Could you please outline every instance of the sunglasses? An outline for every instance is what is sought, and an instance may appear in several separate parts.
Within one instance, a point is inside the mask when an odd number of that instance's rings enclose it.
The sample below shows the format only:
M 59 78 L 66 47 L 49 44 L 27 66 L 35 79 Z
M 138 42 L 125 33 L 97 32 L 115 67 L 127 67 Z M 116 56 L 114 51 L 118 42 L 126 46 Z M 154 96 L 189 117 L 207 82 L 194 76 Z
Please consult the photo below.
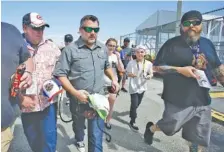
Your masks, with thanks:
M 96 33 L 98 33 L 100 29 L 98 26 L 98 28 L 86 27 L 81 27 L 83 28 L 85 32 L 90 33 L 93 31 Z
M 197 26 L 201 24 L 201 21 L 196 21 L 198 20 L 194 21 L 185 21 L 181 24 L 185 27 L 190 27 L 192 23 L 193 26 Z
M 38 27 L 30 26 L 33 30 L 38 31 L 43 31 L 45 28 L 45 26 Z
M 109 47 L 116 47 L 118 46 L 114 45 L 108 44 Z

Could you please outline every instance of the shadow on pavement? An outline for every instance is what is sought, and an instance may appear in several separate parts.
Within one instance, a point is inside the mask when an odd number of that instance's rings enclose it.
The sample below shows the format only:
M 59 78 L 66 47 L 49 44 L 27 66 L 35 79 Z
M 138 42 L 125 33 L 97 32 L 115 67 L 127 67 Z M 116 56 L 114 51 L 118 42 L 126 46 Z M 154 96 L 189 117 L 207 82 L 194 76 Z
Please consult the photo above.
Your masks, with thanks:
M 60 152 L 71 152 L 68 146 L 72 144 L 74 144 L 74 139 L 72 138 L 71 140 L 65 129 L 61 124 L 57 124 L 57 133 L 58 131 L 57 136 L 57 151 Z M 68 123 L 67 125 L 69 125 Z M 59 142 L 61 143 L 58 143 Z
M 25 135 L 24 134 L 23 126 L 20 124 L 15 124 L 13 135 L 14 136 L 13 140 L 11 144 L 8 152 L 32 152 L 31 148 L 30 148 L 27 140 Z
M 208 151 L 211 152 L 224 152 L 224 132 L 220 130 L 223 130 L 223 126 L 218 124 L 214 124 L 212 127 L 212 129 L 210 141 L 210 146 Z
M 111 136 L 112 134 L 112 139 L 111 143 L 107 143 L 109 149 L 120 151 L 117 146 L 117 145 L 121 147 L 125 148 L 125 150 L 128 150 L 137 152 L 141 151 L 148 152 L 162 152 L 162 151 L 157 149 L 152 146 L 147 145 L 144 141 L 143 136 L 142 134 L 138 133 L 136 133 L 128 129 L 124 128 L 114 125 L 112 125 L 112 129 L 110 132 Z
M 160 150 L 156 149 L 153 147 L 148 145 L 144 142 L 143 135 L 139 133 L 136 133 L 128 129 L 117 126 L 112 124 L 112 129 L 110 132 L 112 136 L 112 142 L 110 143 L 108 143 L 109 148 L 117 151 L 116 144 L 129 150 L 138 151 L 147 151 L 160 152 Z M 113 118 L 123 124 L 129 125 L 129 122 L 124 120 L 121 118 L 120 117 L 124 116 L 129 115 L 129 111 L 121 112 L 114 111 L 113 114 Z M 160 142 L 160 140 L 155 138 L 154 141 L 159 142 Z
M 129 123 L 129 122 L 122 119 L 120 117 L 124 116 L 129 115 L 129 111 L 121 112 L 120 113 L 116 111 L 113 112 L 113 117 L 112 115 L 113 119 L 114 119 L 120 122 L 120 123 L 128 125 Z

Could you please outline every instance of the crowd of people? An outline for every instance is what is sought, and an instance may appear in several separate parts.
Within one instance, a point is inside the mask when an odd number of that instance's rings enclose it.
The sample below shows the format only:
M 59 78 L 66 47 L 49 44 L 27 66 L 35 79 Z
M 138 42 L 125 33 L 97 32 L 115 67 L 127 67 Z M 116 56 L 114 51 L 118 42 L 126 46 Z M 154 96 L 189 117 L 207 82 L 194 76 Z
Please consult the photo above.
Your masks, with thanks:
M 2 72 L 2 98 L 1 103 L 2 109 L 1 132 L 1 151 L 7 152 L 13 137 L 12 133 L 10 129 L 13 125 L 15 120 L 21 113 L 21 117 L 24 133 L 33 152 L 55 152 L 57 141 L 57 97 L 51 99 L 45 92 L 54 90 L 56 80 L 58 81 L 58 85 L 63 87 L 69 100 L 70 111 L 72 115 L 72 127 L 74 132 L 75 138 L 74 144 L 80 152 L 84 152 L 86 148 L 84 143 L 85 129 L 88 129 L 88 152 L 103 152 L 103 128 L 112 129 L 111 122 L 114 104 L 120 101 L 116 101 L 120 90 L 124 93 L 130 93 L 130 111 L 129 115 L 130 119 L 129 125 L 131 130 L 138 132 L 139 128 L 136 122 L 137 116 L 137 111 L 148 88 L 147 82 L 152 78 L 154 72 L 162 74 L 164 86 L 162 97 L 165 107 L 162 119 L 155 123 L 150 121 L 146 124 L 144 135 L 145 142 L 150 145 L 153 143 L 154 132 L 161 131 L 170 137 L 182 129 L 182 137 L 189 142 L 189 152 L 201 152 L 203 148 L 209 146 L 211 131 L 211 112 L 209 90 L 208 86 L 199 85 L 200 78 L 197 72 L 201 71 L 211 84 L 214 77 L 224 86 L 224 66 L 220 61 L 216 53 L 215 47 L 210 40 L 200 36 L 202 29 L 202 16 L 200 12 L 192 10 L 186 13 L 182 17 L 180 27 L 180 35 L 170 39 L 163 44 L 156 57 L 153 63 L 145 59 L 146 51 L 146 46 L 139 45 L 130 47 L 130 39 L 125 37 L 123 46 L 119 47 L 116 39 L 110 38 L 103 44 L 97 40 L 100 29 L 100 22 L 96 16 L 92 15 L 86 15 L 80 21 L 79 31 L 80 37 L 74 41 L 72 35 L 68 34 L 64 36 L 65 48 L 60 48 L 50 39 L 44 40 L 44 29 L 51 26 L 37 13 L 32 12 L 23 16 L 22 21 L 23 34 L 21 34 L 16 27 L 10 24 L 2 22 Z M 91 95 L 98 94 L 108 99 L 109 107 L 105 120 L 100 113 L 89 104 Z M 15 80 L 16 72 L 22 65 L 26 65 L 20 80 L 19 90 L 16 98 L 11 98 L 11 88 Z M 125 88 L 127 79 L 129 82 L 129 89 Z M 88 126 L 84 126 L 87 118 Z

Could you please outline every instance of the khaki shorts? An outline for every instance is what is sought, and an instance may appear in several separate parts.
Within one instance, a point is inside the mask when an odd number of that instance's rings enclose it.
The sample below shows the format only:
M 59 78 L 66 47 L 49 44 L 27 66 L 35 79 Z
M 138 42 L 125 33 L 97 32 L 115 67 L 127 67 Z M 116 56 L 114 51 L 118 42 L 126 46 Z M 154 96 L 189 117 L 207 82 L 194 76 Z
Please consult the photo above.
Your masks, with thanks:
M 10 146 L 10 144 L 13 138 L 13 135 L 10 127 L 8 127 L 8 128 L 2 131 L 1 132 L 1 152 L 8 152 L 8 150 Z

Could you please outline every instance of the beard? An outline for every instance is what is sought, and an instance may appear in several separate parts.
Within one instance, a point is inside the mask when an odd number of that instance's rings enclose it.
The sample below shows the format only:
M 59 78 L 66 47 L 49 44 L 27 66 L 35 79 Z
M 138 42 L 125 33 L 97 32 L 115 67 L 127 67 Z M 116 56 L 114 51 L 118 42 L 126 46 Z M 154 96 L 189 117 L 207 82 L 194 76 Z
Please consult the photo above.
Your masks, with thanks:
M 181 29 L 180 28 L 180 32 L 181 34 L 184 38 L 187 43 L 191 45 L 195 44 L 195 43 L 199 40 L 202 29 L 201 28 L 198 32 L 194 30 L 190 29 L 185 32 Z
M 91 45 L 92 45 L 96 42 L 96 38 L 95 37 L 91 37 L 91 39 L 87 37 L 81 36 L 83 40 L 84 40 L 86 44 Z
M 94 44 L 96 41 L 96 39 L 88 39 L 87 42 L 87 44 Z

